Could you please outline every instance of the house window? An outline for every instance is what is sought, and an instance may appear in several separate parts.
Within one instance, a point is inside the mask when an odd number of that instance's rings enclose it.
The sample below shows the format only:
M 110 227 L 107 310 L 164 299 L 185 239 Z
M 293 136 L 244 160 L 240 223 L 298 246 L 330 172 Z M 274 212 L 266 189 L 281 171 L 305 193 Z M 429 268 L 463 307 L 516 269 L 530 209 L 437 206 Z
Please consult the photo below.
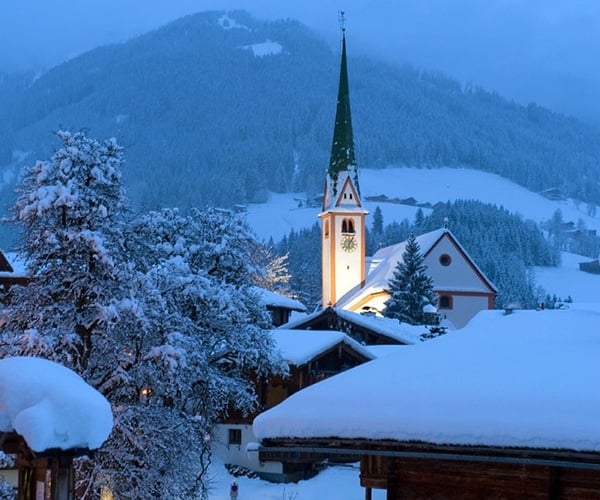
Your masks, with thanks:
M 448 266 L 450 265 L 452 261 L 451 257 L 447 254 L 442 254 L 439 259 L 440 264 L 443 266 Z
M 343 219 L 342 224 L 342 233 L 355 233 L 354 222 L 352 219 Z
M 229 437 L 228 444 L 231 445 L 241 445 L 242 439 L 242 433 L 241 429 L 230 428 L 229 431 Z
M 329 221 L 325 221 L 324 228 L 324 236 L 326 239 L 329 238 Z
M 448 295 L 441 295 L 439 298 L 439 304 L 438 308 L 440 309 L 444 309 L 448 310 L 453 308 L 453 303 L 452 296 Z

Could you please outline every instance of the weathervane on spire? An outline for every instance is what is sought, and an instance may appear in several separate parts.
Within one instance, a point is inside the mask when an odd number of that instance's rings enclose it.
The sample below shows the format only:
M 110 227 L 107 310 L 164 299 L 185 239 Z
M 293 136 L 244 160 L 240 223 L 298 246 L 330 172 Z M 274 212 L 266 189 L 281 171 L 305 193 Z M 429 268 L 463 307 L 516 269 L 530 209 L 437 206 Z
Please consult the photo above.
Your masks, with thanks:
M 339 21 L 342 32 L 345 32 L 345 13 L 342 9 L 338 12 L 339 16 Z

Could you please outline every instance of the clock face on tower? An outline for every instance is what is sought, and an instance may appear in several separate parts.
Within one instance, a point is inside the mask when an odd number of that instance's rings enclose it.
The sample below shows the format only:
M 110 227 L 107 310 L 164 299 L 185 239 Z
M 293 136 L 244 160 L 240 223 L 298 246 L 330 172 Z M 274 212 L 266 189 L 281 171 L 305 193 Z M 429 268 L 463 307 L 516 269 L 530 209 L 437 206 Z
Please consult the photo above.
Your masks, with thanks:
M 357 241 L 354 235 L 344 235 L 341 240 L 340 243 L 342 249 L 346 252 L 353 252 L 357 247 Z

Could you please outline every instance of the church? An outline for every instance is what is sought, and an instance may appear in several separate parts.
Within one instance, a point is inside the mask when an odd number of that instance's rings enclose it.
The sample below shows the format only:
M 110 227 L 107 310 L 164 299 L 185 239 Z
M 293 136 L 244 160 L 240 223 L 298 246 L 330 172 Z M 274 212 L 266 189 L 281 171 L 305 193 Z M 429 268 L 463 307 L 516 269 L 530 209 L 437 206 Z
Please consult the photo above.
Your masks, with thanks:
M 402 259 L 406 242 L 380 249 L 369 261 L 366 255 L 366 217 L 368 213 L 361 200 L 358 165 L 355 158 L 348 79 L 345 32 L 343 30 L 341 63 L 337 104 L 330 161 L 327 171 L 322 211 L 318 216 L 321 220 L 322 282 L 322 306 L 339 308 L 359 313 L 381 314 L 388 296 L 387 287 L 398 261 Z M 445 227 L 416 237 L 429 274 L 433 280 L 438 302 L 435 306 L 442 318 L 457 328 L 461 328 L 478 312 L 485 309 L 493 309 L 497 289 L 479 268 L 449 229 Z

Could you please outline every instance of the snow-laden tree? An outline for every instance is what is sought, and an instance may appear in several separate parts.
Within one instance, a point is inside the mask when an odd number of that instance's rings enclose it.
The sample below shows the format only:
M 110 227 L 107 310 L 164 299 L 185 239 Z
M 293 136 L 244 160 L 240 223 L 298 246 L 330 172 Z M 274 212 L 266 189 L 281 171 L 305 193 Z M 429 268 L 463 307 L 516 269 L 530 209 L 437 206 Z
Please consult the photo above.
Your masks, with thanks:
M 133 270 L 122 245 L 123 217 L 128 207 L 121 182 L 123 151 L 113 138 L 101 143 L 80 132 L 74 134 L 60 131 L 56 133 L 63 145 L 46 161 L 40 161 L 26 170 L 13 211 L 13 220 L 21 230 L 20 253 L 27 266 L 30 283 L 25 287 L 13 286 L 4 298 L 6 306 L 2 311 L 2 356 L 25 355 L 42 357 L 56 361 L 75 370 L 88 382 L 107 396 L 116 412 L 115 431 L 120 430 L 119 410 L 124 401 L 137 401 L 135 382 L 130 373 L 124 348 L 130 336 L 139 331 L 140 321 Z M 99 473 L 87 476 L 93 489 L 95 480 L 109 477 L 100 462 L 86 467 Z M 116 445 L 110 451 L 119 456 L 120 448 Z
M 203 471 L 208 464 L 210 444 L 207 440 L 213 425 L 234 408 L 248 413 L 258 407 L 251 380 L 253 376 L 266 378 L 272 373 L 284 373 L 281 361 L 274 353 L 272 337 L 265 332 L 270 326 L 270 317 L 251 286 L 252 276 L 261 271 L 252 263 L 251 254 L 256 244 L 247 226 L 239 217 L 217 210 L 194 211 L 186 217 L 174 210 L 166 209 L 159 212 L 150 212 L 132 227 L 131 251 L 140 256 L 137 261 L 146 300 L 147 331 L 151 337 L 150 349 L 142 349 L 161 365 L 160 372 L 147 381 L 152 390 L 147 403 L 157 407 L 173 407 L 197 419 L 199 436 L 193 445 L 186 444 L 187 449 L 195 450 Z
M 212 425 L 228 409 L 252 410 L 256 401 L 247 374 L 265 375 L 281 368 L 272 353 L 272 340 L 263 330 L 269 319 L 246 283 L 250 274 L 259 271 L 249 264 L 248 252 L 254 241 L 241 220 L 215 211 L 196 212 L 185 218 L 172 211 L 152 213 L 133 224 L 126 222 L 127 206 L 120 179 L 124 153 L 113 139 L 100 143 L 80 133 L 57 132 L 63 145 L 47 160 L 27 169 L 14 210 L 14 222 L 22 228 L 21 253 L 32 279 L 27 287 L 13 287 L 3 298 L 7 306 L 2 311 L 2 355 L 33 355 L 55 360 L 75 370 L 110 400 L 115 420 L 113 432 L 104 446 L 89 458 L 78 460 L 78 495 L 94 498 L 102 486 L 111 490 L 117 498 L 195 498 L 206 496 L 206 473 Z
M 428 304 L 435 305 L 435 297 L 433 291 L 433 279 L 427 275 L 427 268 L 415 238 L 412 234 L 407 241 L 405 250 L 401 259 L 397 264 L 393 276 L 388 285 L 388 292 L 391 296 L 385 303 L 385 307 L 382 312 L 384 316 L 398 319 L 400 321 L 415 325 L 430 324 L 434 321 L 432 315 L 424 312 L 423 308 Z
M 9 305 L 2 313 L 7 326 L 2 340 L 11 346 L 11 353 L 34 355 L 53 359 L 82 373 L 88 372 L 95 336 L 102 335 L 106 341 L 107 327 L 114 312 L 115 297 L 122 296 L 121 283 L 129 268 L 119 252 L 119 220 L 126 206 L 120 179 L 122 150 L 113 139 L 100 144 L 80 133 L 57 132 L 63 144 L 48 161 L 40 161 L 26 171 L 14 209 L 14 221 L 21 229 L 21 253 L 26 263 L 31 281 L 27 288 L 15 287 L 11 290 Z
M 248 375 L 266 376 L 274 370 L 281 370 L 280 360 L 272 354 L 274 345 L 271 337 L 264 332 L 270 326 L 270 317 L 251 285 L 251 276 L 257 272 L 250 254 L 256 244 L 244 220 L 225 212 L 210 209 L 203 211 L 193 210 L 189 216 L 180 216 L 176 210 L 165 209 L 145 216 L 133 229 L 136 236 L 134 242 L 143 257 L 139 262 L 139 270 L 143 275 L 149 307 L 146 316 L 152 332 L 161 332 L 165 339 L 175 336 L 178 342 L 192 342 L 187 348 L 196 355 L 202 353 L 203 370 L 196 370 L 201 376 L 194 380 L 192 390 L 185 399 L 208 422 L 213 423 L 228 407 L 251 411 L 256 403 Z M 171 361 L 172 351 L 156 348 L 154 353 Z
M 294 294 L 291 289 L 290 282 L 291 276 L 288 270 L 288 262 L 289 254 L 277 255 L 274 250 L 272 244 L 267 246 L 257 243 L 252 252 L 251 258 L 255 266 L 259 268 L 259 272 L 255 273 L 251 278 L 252 283 L 258 287 L 278 293 L 282 295 L 292 297 Z

